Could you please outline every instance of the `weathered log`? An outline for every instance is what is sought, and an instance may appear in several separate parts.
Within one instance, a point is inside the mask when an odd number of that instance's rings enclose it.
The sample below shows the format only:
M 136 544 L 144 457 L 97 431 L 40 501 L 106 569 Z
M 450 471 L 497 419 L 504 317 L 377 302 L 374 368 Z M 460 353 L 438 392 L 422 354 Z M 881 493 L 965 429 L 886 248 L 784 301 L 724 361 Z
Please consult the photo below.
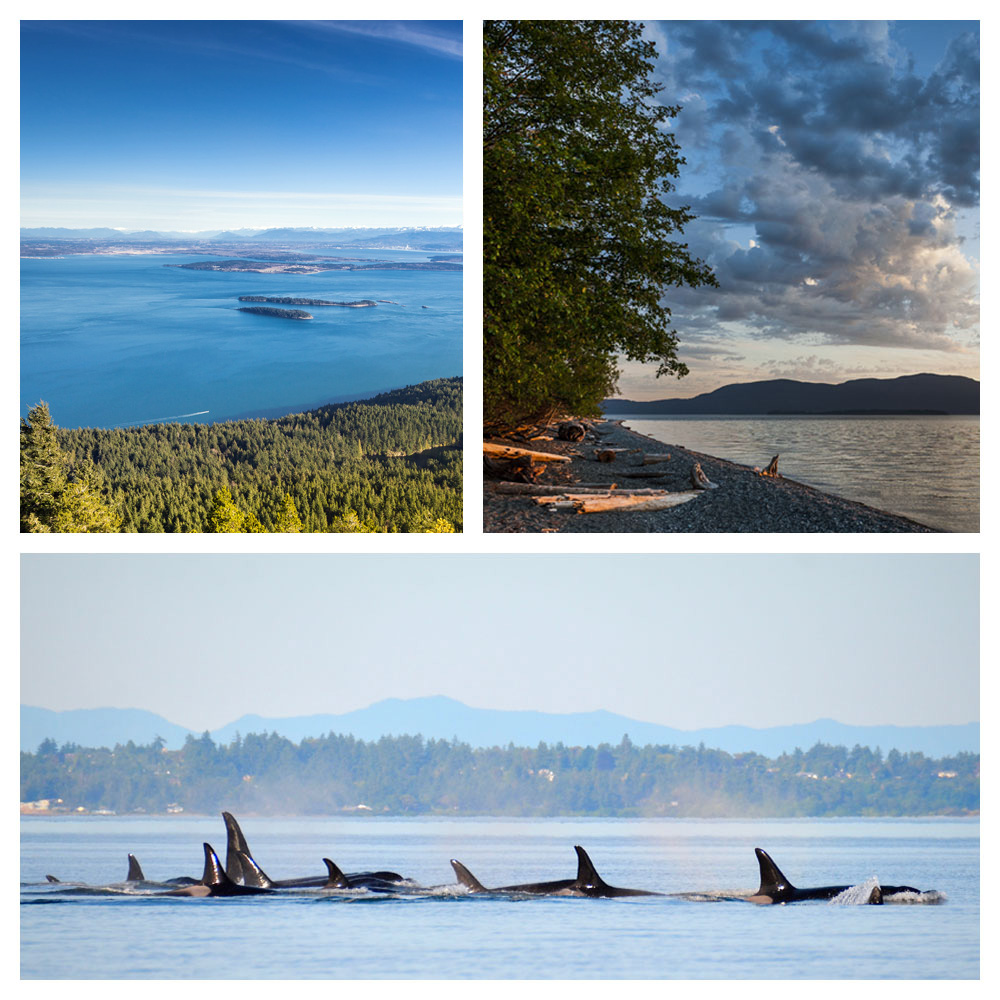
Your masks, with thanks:
M 561 496 L 570 493 L 595 493 L 607 495 L 615 489 L 615 484 L 584 484 L 544 485 L 528 484 L 521 482 L 502 482 L 497 484 L 495 491 L 500 494 L 511 495 L 544 496 Z
M 533 483 L 542 473 L 546 467 L 541 463 L 536 463 L 524 458 L 496 459 L 483 455 L 484 469 L 484 478 L 491 479 L 498 479 L 523 483 Z
M 571 462 L 571 457 L 542 452 L 506 445 L 488 442 L 483 442 L 483 454 L 498 458 L 525 458 L 541 462 Z
M 778 463 L 779 455 L 775 455 L 767 467 L 759 472 L 759 476 L 778 478 L 782 478 L 778 472 Z
M 569 500 L 586 500 L 600 498 L 610 499 L 619 498 L 626 500 L 635 497 L 642 499 L 652 497 L 661 497 L 669 495 L 666 490 L 656 490 L 651 489 L 647 490 L 613 492 L 609 491 L 600 492 L 596 491 L 566 491 L 560 494 L 539 494 L 534 497 L 536 503 L 542 505 Z
M 687 502 L 698 496 L 698 492 L 678 492 L 653 497 L 643 496 L 615 496 L 607 498 L 591 497 L 572 501 L 577 512 L 585 514 L 626 510 L 638 512 L 664 510 Z M 560 501 L 558 506 L 550 504 L 550 509 L 570 509 Z
M 671 453 L 654 454 L 650 453 L 643 456 L 642 465 L 649 465 L 656 464 L 667 461 L 671 459 Z
M 586 430 L 584 426 L 580 421 L 565 421 L 558 425 L 557 435 L 560 440 L 579 441 L 585 437 Z
M 595 451 L 595 458 L 601 462 L 610 462 L 615 460 L 619 454 L 626 454 L 633 450 L 624 448 L 608 448 Z
M 711 482 L 701 468 L 700 463 L 696 462 L 693 466 L 691 472 L 691 477 L 692 485 L 697 489 L 713 489 L 718 488 L 718 484 Z

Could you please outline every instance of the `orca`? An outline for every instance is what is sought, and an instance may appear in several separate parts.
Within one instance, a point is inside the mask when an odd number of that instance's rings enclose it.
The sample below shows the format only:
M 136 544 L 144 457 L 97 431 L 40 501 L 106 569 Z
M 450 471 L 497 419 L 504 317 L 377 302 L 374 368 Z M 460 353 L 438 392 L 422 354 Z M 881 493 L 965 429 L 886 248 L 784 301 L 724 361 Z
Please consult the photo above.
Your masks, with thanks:
M 271 892 L 270 888 L 237 884 L 227 874 L 210 844 L 204 842 L 205 866 L 201 882 L 155 894 L 159 896 L 188 897 L 227 897 L 245 895 L 267 894 Z
M 610 886 L 600 877 L 585 850 L 578 844 L 575 848 L 578 860 L 577 878 L 487 888 L 459 861 L 452 859 L 451 863 L 459 883 L 472 893 L 520 893 L 540 895 L 568 895 L 609 898 L 631 896 L 664 895 L 651 891 Z
M 222 815 L 227 829 L 227 850 L 226 873 L 230 879 L 238 884 L 258 885 L 256 872 L 263 874 L 254 860 L 244 835 L 236 819 L 231 813 L 224 811 Z M 330 875 L 274 880 L 268 879 L 268 888 L 289 888 L 326 887 Z M 349 880 L 360 879 L 373 879 L 385 882 L 401 882 L 405 880 L 398 873 L 387 871 L 353 873 L 346 876 Z
M 139 862 L 133 854 L 128 853 L 128 870 L 125 882 L 131 882 L 146 881 Z M 50 874 L 46 874 L 46 879 L 48 883 L 63 884 L 60 879 Z
M 830 900 L 851 887 L 850 885 L 828 886 L 812 888 L 797 888 L 790 883 L 767 853 L 759 848 L 755 848 L 760 870 L 760 886 L 756 894 L 746 897 L 749 901 L 762 904 L 779 904 L 809 900 Z M 867 902 L 873 905 L 883 904 L 885 897 L 907 892 L 919 894 L 921 891 L 908 886 L 876 886 L 872 891 Z
M 549 894 L 556 894 L 570 887 L 575 880 L 567 879 L 545 882 L 522 884 L 490 888 L 485 887 L 463 864 L 455 859 L 451 859 L 451 863 L 459 884 L 463 885 L 471 893 L 520 893 L 544 895 Z
M 388 880 L 379 877 L 375 874 L 367 875 L 345 875 L 335 863 L 327 857 L 322 859 L 328 870 L 328 880 L 322 888 L 329 889 L 345 889 L 364 888 L 378 892 L 399 892 L 398 879 Z
M 588 854 L 580 845 L 574 847 L 578 857 L 578 869 L 577 880 L 563 891 L 567 894 L 584 896 L 595 898 L 608 898 L 646 896 L 660 896 L 665 894 L 647 890 L 616 887 L 608 885 L 597 872 Z

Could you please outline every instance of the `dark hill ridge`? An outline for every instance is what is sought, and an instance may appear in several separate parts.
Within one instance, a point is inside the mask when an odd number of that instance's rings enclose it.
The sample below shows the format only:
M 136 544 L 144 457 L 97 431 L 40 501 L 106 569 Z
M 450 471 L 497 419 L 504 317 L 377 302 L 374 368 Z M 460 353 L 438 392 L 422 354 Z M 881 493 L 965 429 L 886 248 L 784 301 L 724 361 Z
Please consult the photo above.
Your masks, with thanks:
M 783 379 L 733 384 L 691 398 L 638 401 L 623 399 L 607 399 L 602 403 L 605 414 L 709 414 L 728 415 L 890 413 L 930 413 L 956 415 L 980 414 L 980 382 L 966 377 L 923 373 L 890 379 L 871 378 L 852 380 L 838 384 L 814 383 Z

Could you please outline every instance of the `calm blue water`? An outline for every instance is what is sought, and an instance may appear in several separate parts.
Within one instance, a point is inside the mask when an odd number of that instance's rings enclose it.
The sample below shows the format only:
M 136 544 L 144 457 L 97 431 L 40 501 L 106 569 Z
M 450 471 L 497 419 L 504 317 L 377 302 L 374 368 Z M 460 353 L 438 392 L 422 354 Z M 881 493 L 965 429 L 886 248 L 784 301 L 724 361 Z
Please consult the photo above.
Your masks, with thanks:
M 742 464 L 764 468 L 775 454 L 780 454 L 779 472 L 787 477 L 838 495 L 914 519 L 942 531 L 979 532 L 979 416 L 692 416 L 662 417 L 624 416 L 625 426 L 655 439 Z
M 312 275 L 273 275 L 191 271 L 163 265 L 210 259 L 204 256 L 170 255 L 127 256 L 82 255 L 56 259 L 21 260 L 21 415 L 44 398 L 57 425 L 109 427 L 169 419 L 216 421 L 272 410 L 299 410 L 346 397 L 357 398 L 428 379 L 462 374 L 462 273 L 447 272 L 330 272 Z M 344 301 L 363 298 L 387 299 L 400 304 L 363 309 L 311 307 L 312 321 L 299 322 L 239 313 L 240 294 L 312 297 Z M 428 254 L 378 250 L 371 258 L 424 261 Z M 330 255 L 362 256 L 331 249 Z
M 220 817 L 21 819 L 21 978 L 651 979 L 974 978 L 979 975 L 979 823 L 974 820 L 807 820 L 793 821 L 400 819 L 362 818 L 267 819 L 242 816 L 242 825 L 256 860 L 274 878 L 321 873 L 324 854 L 347 870 L 388 867 L 428 885 L 450 886 L 429 895 L 389 898 L 361 892 L 333 897 L 314 891 L 287 891 L 278 896 L 202 900 L 77 894 L 44 883 L 45 873 L 100 885 L 125 879 L 128 851 L 136 853 L 149 879 L 200 874 L 203 839 L 224 851 L 225 837 Z M 518 899 L 464 895 L 455 889 L 449 858 L 458 857 L 488 886 L 574 876 L 574 843 L 585 846 L 600 873 L 611 884 L 672 892 L 753 891 L 759 882 L 753 847 L 766 848 L 790 879 L 801 886 L 861 882 L 873 876 L 947 894 L 942 905 L 853 906 L 811 902 L 770 907 L 734 901 L 663 898 L 588 899 L 559 897 Z

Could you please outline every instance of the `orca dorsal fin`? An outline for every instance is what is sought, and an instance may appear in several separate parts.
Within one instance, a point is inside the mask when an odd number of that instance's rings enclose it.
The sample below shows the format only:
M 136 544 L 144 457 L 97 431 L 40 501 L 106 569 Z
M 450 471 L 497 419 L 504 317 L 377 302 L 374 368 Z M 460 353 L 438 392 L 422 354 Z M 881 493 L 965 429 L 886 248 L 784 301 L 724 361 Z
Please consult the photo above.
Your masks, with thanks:
M 134 855 L 130 853 L 128 856 L 129 865 L 126 881 L 131 882 L 145 880 L 144 874 L 138 861 Z
M 201 884 L 210 887 L 227 885 L 232 883 L 216 854 L 210 844 L 204 842 L 205 864 Z
M 573 887 L 578 888 L 588 887 L 601 888 L 606 887 L 606 884 L 596 870 L 588 854 L 580 845 L 574 847 L 578 857 L 578 869 L 576 881 Z
M 794 886 L 790 883 L 767 853 L 759 848 L 754 848 L 759 864 L 761 881 L 758 895 L 768 895 L 773 897 L 774 894 L 789 890 L 794 890 Z
M 328 879 L 323 888 L 334 888 L 339 889 L 350 888 L 350 884 L 345 875 L 333 861 L 328 858 L 323 858 L 323 861 L 327 868 L 328 872 Z
M 470 871 L 460 862 L 452 858 L 450 862 L 459 883 L 471 891 L 476 892 L 486 892 L 488 891 Z
M 46 880 L 50 883 L 60 883 L 61 880 L 50 874 L 46 874 Z
M 883 905 L 883 897 L 881 888 L 879 885 L 875 885 L 872 889 L 866 904 L 875 905 Z
M 227 835 L 226 873 L 233 882 L 240 883 L 243 876 L 241 863 L 238 856 L 241 852 L 252 859 L 249 847 L 238 823 L 231 813 L 223 811 L 222 815 L 226 827 Z
M 242 851 L 237 851 L 236 855 L 239 861 L 241 869 L 241 881 L 243 885 L 259 888 L 272 888 L 273 884 L 270 879 L 250 856 Z

